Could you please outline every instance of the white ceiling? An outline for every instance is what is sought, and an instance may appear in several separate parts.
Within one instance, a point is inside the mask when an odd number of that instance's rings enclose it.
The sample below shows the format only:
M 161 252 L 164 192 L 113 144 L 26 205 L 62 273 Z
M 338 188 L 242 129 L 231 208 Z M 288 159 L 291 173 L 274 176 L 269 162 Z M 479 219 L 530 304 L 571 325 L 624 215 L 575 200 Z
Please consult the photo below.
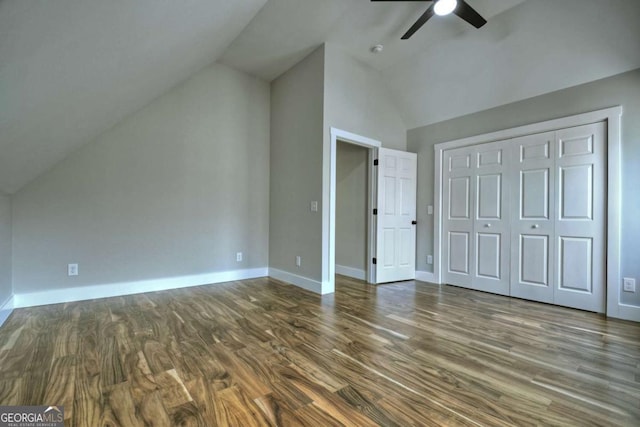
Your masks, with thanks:
M 468 0 L 490 22 L 478 31 L 455 16 L 433 18 L 407 42 L 399 38 L 428 6 L 422 2 L 374 2 L 359 0 L 0 0 L 0 192 L 12 194 L 75 150 L 212 62 L 219 61 L 269 81 L 280 75 L 324 42 L 330 42 L 381 72 L 409 128 L 491 106 L 630 69 L 640 61 L 639 0 L 532 0 Z M 572 67 L 553 68 L 573 44 L 586 52 L 571 54 Z M 378 42 L 386 46 L 382 55 L 373 55 L 369 49 Z M 528 76 L 524 86 L 517 81 L 518 72 Z M 550 45 L 565 40 L 571 43 L 549 50 Z M 504 81 L 506 70 L 516 70 Z M 605 5 L 613 3 L 617 6 L 608 11 Z M 472 94 L 464 90 L 472 85 Z
M 604 78 L 635 69 L 640 67 L 640 0 L 532 0 L 510 9 L 492 19 L 480 30 L 467 32 L 432 45 L 409 61 L 401 62 L 382 70 L 383 80 L 392 95 L 408 129 L 419 127 Z M 610 106 L 603 100 L 603 107 Z
M 336 44 L 356 58 L 379 70 L 411 59 L 414 55 L 443 40 L 475 29 L 456 16 L 434 17 L 409 40 L 400 40 L 402 36 L 431 3 L 426 1 L 374 2 L 367 0 L 270 0 L 222 56 L 221 61 L 231 66 L 270 81 L 291 67 L 324 42 Z M 475 9 L 488 19 L 524 1 L 520 0 L 469 0 Z M 384 44 L 384 54 L 376 55 L 370 52 L 370 48 L 377 44 Z

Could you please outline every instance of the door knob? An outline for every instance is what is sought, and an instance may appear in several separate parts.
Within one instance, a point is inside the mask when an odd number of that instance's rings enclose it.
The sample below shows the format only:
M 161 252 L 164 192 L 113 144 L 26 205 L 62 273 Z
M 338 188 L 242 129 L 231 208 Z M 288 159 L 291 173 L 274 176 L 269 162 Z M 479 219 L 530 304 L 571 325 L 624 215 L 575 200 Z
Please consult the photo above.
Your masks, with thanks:
M 491 226 L 492 225 L 488 223 L 486 224 L 485 225 L 486 228 L 490 228 Z
M 416 225 L 417 223 L 416 219 L 415 221 L 414 219 L 412 222 L 412 225 Z
M 535 224 L 531 227 L 534 229 L 540 228 L 539 227 L 539 225 L 537 224 Z

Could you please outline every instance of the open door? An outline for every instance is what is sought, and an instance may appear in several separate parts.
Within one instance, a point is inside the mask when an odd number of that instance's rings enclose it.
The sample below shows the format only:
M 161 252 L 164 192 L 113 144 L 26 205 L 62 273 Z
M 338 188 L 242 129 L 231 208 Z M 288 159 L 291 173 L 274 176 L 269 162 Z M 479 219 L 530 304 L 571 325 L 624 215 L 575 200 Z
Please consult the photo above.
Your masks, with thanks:
M 415 279 L 416 231 L 417 154 L 383 148 L 378 148 L 377 184 L 377 215 L 376 238 L 376 283 L 382 283 Z

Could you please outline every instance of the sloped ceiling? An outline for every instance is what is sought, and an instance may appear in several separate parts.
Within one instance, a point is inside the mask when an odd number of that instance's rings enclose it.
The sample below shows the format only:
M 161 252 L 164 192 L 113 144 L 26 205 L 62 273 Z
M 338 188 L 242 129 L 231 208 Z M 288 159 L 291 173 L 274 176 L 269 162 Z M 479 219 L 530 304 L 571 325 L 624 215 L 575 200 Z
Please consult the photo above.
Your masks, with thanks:
M 217 59 L 264 5 L 267 0 L 1 0 L 0 5 L 0 192 L 11 194 L 68 155 L 74 149 L 92 139 L 169 89 Z
M 434 123 L 622 73 L 640 67 L 640 0 L 529 0 L 495 17 L 479 31 L 465 32 L 433 44 L 409 60 L 401 61 L 383 70 L 384 79 L 400 110 L 406 125 L 409 129 Z M 604 99 L 602 108 L 611 106 Z
M 332 42 L 362 61 L 378 69 L 383 69 L 413 56 L 430 44 L 468 30 L 468 25 L 454 17 L 432 21 L 409 42 L 400 42 L 399 37 L 428 6 L 427 2 L 372 2 L 364 0 L 110 0 L 0 0 L 0 193 L 12 194 L 75 150 L 206 66 L 217 60 L 269 81 L 280 75 L 324 42 Z M 489 18 L 524 0 L 473 0 L 474 7 Z M 383 43 L 389 46 L 384 55 L 374 56 L 369 50 L 372 44 Z
M 430 5 L 429 1 L 398 1 L 372 2 L 368 0 L 270 0 L 241 34 L 229 47 L 221 59 L 223 63 L 270 81 L 291 67 L 324 42 L 331 42 L 362 62 L 376 69 L 381 70 L 407 60 L 431 46 L 473 28 L 456 16 L 434 17 L 408 41 L 400 40 L 401 36 Z M 476 10 L 488 20 L 525 0 L 470 0 Z M 384 44 L 384 53 L 379 55 L 373 54 L 370 49 L 375 44 Z
M 359 0 L 0 0 L 0 191 L 10 195 L 86 143 L 215 60 L 271 82 L 324 42 L 329 42 L 377 70 L 409 129 L 640 67 L 640 0 L 467 0 L 490 22 L 478 31 L 455 16 L 435 17 L 406 42 L 399 38 L 423 12 L 429 3 L 416 1 L 373 2 Z M 382 54 L 374 55 L 369 48 L 379 43 L 386 45 Z

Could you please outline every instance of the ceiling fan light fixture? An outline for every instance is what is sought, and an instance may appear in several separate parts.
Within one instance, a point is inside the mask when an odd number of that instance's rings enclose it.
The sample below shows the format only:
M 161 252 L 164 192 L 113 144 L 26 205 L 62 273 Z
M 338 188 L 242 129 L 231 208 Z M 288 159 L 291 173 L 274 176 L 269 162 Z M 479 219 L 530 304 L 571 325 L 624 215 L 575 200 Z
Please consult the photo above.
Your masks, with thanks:
M 436 15 L 442 16 L 447 15 L 451 13 L 456 9 L 457 5 L 457 0 L 438 0 L 434 6 L 434 11 Z

